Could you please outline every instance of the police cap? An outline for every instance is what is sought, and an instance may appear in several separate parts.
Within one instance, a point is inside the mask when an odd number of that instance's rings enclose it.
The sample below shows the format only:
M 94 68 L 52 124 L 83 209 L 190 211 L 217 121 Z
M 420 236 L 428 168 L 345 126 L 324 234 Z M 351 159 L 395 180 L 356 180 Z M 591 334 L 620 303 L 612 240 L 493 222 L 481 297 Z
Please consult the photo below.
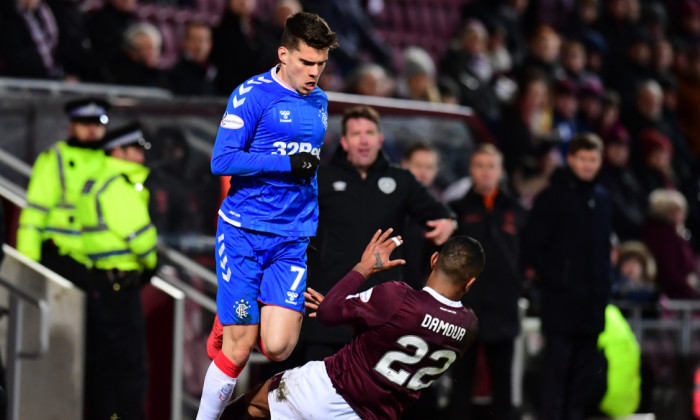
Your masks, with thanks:
M 140 146 L 146 150 L 150 150 L 151 144 L 145 140 L 141 125 L 137 122 L 133 122 L 108 132 L 102 141 L 102 149 L 107 152 L 109 152 L 117 147 Z
M 110 105 L 107 101 L 99 98 L 81 98 L 67 102 L 64 106 L 65 113 L 67 114 L 71 121 L 78 122 L 107 124 L 109 120 L 107 115 Z

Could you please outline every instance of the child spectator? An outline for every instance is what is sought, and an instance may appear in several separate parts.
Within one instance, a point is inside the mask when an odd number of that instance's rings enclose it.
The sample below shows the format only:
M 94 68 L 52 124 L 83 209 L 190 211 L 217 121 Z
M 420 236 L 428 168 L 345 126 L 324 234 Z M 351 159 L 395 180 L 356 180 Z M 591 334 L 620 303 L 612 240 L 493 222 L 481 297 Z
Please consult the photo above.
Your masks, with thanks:
M 613 297 L 620 299 L 635 302 L 653 302 L 657 299 L 656 292 L 655 280 L 656 274 L 656 264 L 653 257 L 648 249 L 642 242 L 636 241 L 628 241 L 620 244 L 617 251 L 616 276 L 613 286 Z

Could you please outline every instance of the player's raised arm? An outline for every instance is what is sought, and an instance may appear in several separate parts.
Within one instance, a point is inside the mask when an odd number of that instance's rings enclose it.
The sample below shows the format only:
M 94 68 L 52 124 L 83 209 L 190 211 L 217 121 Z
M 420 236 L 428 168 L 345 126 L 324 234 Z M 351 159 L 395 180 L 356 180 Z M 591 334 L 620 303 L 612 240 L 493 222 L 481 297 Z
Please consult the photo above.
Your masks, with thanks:
M 405 264 L 405 260 L 401 259 L 397 260 L 390 260 L 389 255 L 403 242 L 400 236 L 388 238 L 393 231 L 393 228 L 389 228 L 383 234 L 381 229 L 376 232 L 363 253 L 360 262 L 352 269 L 361 273 L 366 278 L 373 274 L 390 269 L 396 266 Z
M 387 270 L 396 266 L 406 264 L 404 259 L 391 260 L 390 255 L 402 242 L 401 236 L 389 237 L 394 230 L 390 228 L 383 232 L 379 229 L 372 238 L 362 255 L 360 262 L 323 297 L 316 299 L 318 303 L 317 316 L 325 325 L 336 325 L 343 324 L 351 314 L 343 308 L 348 296 L 356 292 L 369 275 Z
M 259 97 L 259 89 L 244 90 L 245 95 L 239 94 L 244 85 L 240 85 L 232 94 L 220 124 L 211 159 L 211 170 L 214 175 L 226 175 L 253 176 L 261 173 L 282 172 L 289 172 L 291 168 L 289 157 L 285 156 L 267 153 L 252 153 L 248 150 L 255 133 L 255 129 L 264 110 L 263 98 Z

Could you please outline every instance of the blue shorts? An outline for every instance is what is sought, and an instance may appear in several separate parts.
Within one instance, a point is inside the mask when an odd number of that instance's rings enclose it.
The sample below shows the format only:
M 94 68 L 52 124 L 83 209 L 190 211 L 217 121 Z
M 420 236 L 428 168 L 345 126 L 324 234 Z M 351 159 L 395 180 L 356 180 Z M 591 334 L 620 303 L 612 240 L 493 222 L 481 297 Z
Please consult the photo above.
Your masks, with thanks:
M 309 242 L 308 238 L 287 237 L 263 232 L 258 232 L 235 227 L 220 218 L 218 219 L 216 253 L 218 286 L 217 299 L 217 310 L 220 321 L 223 325 L 233 324 L 244 325 L 259 324 L 260 320 L 259 304 L 280 306 L 304 313 L 304 292 L 306 288 L 306 251 Z

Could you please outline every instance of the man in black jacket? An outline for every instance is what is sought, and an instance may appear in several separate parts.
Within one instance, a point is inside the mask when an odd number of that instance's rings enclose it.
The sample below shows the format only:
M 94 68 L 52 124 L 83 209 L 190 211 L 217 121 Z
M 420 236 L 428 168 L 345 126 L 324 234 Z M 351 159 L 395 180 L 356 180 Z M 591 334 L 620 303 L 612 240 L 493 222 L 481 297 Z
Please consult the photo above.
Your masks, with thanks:
M 179 60 L 170 71 L 168 75 L 169 87 L 172 92 L 178 95 L 201 96 L 212 96 L 216 94 L 215 78 L 217 74 L 217 69 L 209 59 L 212 46 L 212 30 L 205 22 L 191 21 L 186 26 L 182 52 Z
M 458 232 L 475 238 L 483 245 L 489 267 L 483 271 L 479 281 L 462 300 L 464 305 L 473 309 L 479 320 L 481 327 L 476 346 L 472 346 L 461 360 L 454 364 L 452 370 L 453 386 L 450 401 L 450 418 L 471 418 L 471 391 L 475 375 L 478 347 L 483 347 L 490 376 L 492 401 L 488 419 L 513 420 L 514 412 L 512 401 L 512 368 L 515 338 L 519 332 L 518 299 L 521 293 L 521 278 L 519 260 L 519 232 L 524 220 L 524 210 L 515 199 L 498 187 L 503 171 L 503 156 L 497 148 L 489 143 L 477 148 L 471 157 L 469 170 L 473 185 L 469 192 L 461 199 L 449 204 L 457 215 L 459 224 Z
M 605 375 L 605 371 L 596 368 L 598 334 L 603 331 L 605 309 L 610 293 L 610 243 L 612 207 L 608 194 L 596 180 L 602 161 L 603 142 L 594 134 L 581 134 L 571 141 L 567 156 L 568 167 L 552 175 L 550 186 L 537 197 L 524 232 L 523 256 L 528 265 L 534 268 L 541 283 L 541 321 L 546 343 L 542 369 L 541 400 L 541 420 L 560 419 L 582 420 L 588 404 L 592 403 L 595 375 Z
M 402 235 L 407 215 L 427 227 L 425 238 L 440 246 L 452 235 L 456 227 L 453 213 L 441 203 L 407 170 L 391 164 L 381 150 L 384 137 L 380 129 L 379 114 L 371 107 L 361 106 L 347 109 L 342 120 L 342 135 L 338 149 L 329 165 L 320 167 L 318 175 L 319 195 L 319 225 L 317 235 L 310 243 L 318 252 L 309 251 L 309 271 L 307 283 L 310 287 L 325 294 L 353 265 L 362 253 L 366 241 L 378 229 L 393 227 L 397 235 Z M 349 331 L 323 328 L 314 318 L 305 321 L 303 337 L 307 345 L 307 360 L 318 360 L 332 354 L 351 338 Z M 385 281 L 402 279 L 402 272 L 397 267 L 373 278 L 362 286 L 366 289 Z

